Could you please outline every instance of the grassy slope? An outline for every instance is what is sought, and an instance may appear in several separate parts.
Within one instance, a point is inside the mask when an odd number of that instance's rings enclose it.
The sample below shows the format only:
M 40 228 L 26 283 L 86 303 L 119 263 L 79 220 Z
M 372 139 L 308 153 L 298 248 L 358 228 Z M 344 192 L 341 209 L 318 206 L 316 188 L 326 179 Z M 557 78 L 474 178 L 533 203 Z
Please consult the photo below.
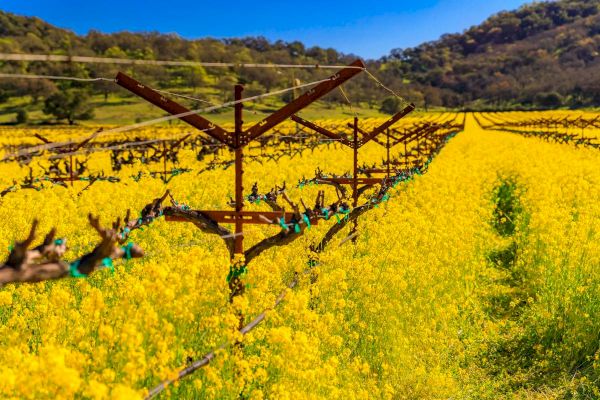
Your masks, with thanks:
M 131 124 L 137 121 L 147 120 L 165 115 L 161 110 L 140 99 L 115 95 L 110 95 L 105 103 L 103 96 L 98 95 L 93 97 L 95 108 L 95 116 L 93 120 L 77 122 L 82 125 L 118 125 Z M 370 108 L 365 104 L 355 105 L 352 110 L 349 106 L 332 106 L 320 101 L 303 111 L 304 116 L 311 119 L 344 118 L 354 116 L 353 109 L 361 118 L 376 117 L 386 117 L 375 108 Z M 16 114 L 19 109 L 25 109 L 28 113 L 29 125 L 36 125 L 51 122 L 51 117 L 42 113 L 43 101 L 33 105 L 29 97 L 11 99 L 0 107 L 0 124 L 13 124 L 16 119 Z M 261 119 L 285 104 L 278 99 L 268 99 L 260 103 L 248 103 L 245 109 L 244 122 L 253 122 Z M 233 122 L 233 111 L 230 107 L 224 112 L 203 114 L 204 116 L 217 123 Z M 203 108 L 201 104 L 190 104 L 185 102 L 181 102 L 192 109 Z

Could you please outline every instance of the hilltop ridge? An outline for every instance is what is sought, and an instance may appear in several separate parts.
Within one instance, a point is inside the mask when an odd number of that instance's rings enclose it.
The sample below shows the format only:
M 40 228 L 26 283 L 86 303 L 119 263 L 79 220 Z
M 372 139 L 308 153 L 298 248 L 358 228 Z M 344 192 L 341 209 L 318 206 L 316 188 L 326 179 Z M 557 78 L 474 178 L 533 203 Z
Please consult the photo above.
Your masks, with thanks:
M 421 106 L 504 108 L 549 108 L 561 106 L 578 107 L 597 105 L 600 101 L 600 0 L 562 0 L 528 4 L 514 11 L 503 11 L 460 33 L 443 35 L 440 39 L 407 49 L 393 49 L 389 55 L 378 60 L 367 60 L 368 67 L 378 73 L 382 80 Z M 177 59 L 241 63 L 248 62 L 328 64 L 343 64 L 351 62 L 357 56 L 341 53 L 332 48 L 306 47 L 300 42 L 269 41 L 261 37 L 233 39 L 185 39 L 175 34 L 121 32 L 110 34 L 92 31 L 85 35 L 78 35 L 68 30 L 56 27 L 36 17 L 24 17 L 0 11 L 0 52 L 44 54 L 48 53 L 155 59 Z M 223 69 L 175 67 L 135 67 L 134 72 L 142 81 L 161 87 L 194 89 L 200 87 L 212 87 L 215 100 L 230 96 L 228 88 L 235 82 L 243 82 L 251 94 L 288 86 L 298 80 L 306 83 L 323 75 L 323 71 L 305 70 Z M 105 65 L 72 66 L 63 64 L 48 65 L 40 63 L 19 64 L 3 63 L 2 70 L 36 73 L 76 73 L 82 76 L 105 76 L 115 72 L 116 68 Z M 354 100 L 376 105 L 382 99 L 382 93 L 364 76 L 347 83 L 348 91 Z M 0 82 L 0 99 L 34 93 L 43 96 L 54 84 L 34 85 L 24 82 Z M 326 101 L 343 103 L 344 99 L 338 92 L 327 97 Z M 118 89 L 103 87 L 98 89 L 107 92 Z

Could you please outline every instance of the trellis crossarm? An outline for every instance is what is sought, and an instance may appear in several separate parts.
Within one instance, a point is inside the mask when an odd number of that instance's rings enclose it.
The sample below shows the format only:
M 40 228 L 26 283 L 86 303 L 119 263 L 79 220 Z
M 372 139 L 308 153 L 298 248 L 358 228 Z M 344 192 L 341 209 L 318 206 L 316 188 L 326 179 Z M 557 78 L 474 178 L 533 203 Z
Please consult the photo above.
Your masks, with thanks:
M 361 147 L 377 136 L 395 123 L 402 118 L 411 112 L 415 109 L 415 105 L 411 103 L 402 110 L 397 113 L 388 120 L 376 128 L 368 135 L 359 140 L 358 145 L 359 149 Z
M 356 60 L 347 67 L 334 74 L 326 81 L 320 83 L 280 109 L 247 130 L 242 136 L 240 145 L 244 145 L 255 139 L 267 131 L 285 120 L 302 109 L 319 99 L 339 86 L 365 69 L 365 64 L 360 60 Z
M 203 214 L 211 220 L 217 223 L 235 223 L 238 218 L 241 218 L 245 224 L 278 224 L 282 217 L 286 225 L 292 222 L 294 218 L 294 212 L 276 211 L 267 211 L 263 212 L 259 211 L 243 211 L 238 213 L 234 210 L 230 211 L 200 210 L 196 212 Z M 179 222 L 189 222 L 189 219 L 175 216 L 166 216 L 166 221 Z M 318 218 L 311 218 L 310 221 L 312 226 L 318 224 Z
M 205 118 L 195 113 L 192 113 L 189 109 L 166 97 L 156 91 L 119 71 L 115 79 L 116 83 L 133 93 L 169 113 L 175 115 L 190 113 L 179 118 L 190 125 L 204 132 L 208 135 L 216 139 L 222 143 L 230 147 L 234 147 L 234 135 L 232 135 L 224 129 Z
M 296 115 L 292 115 L 291 118 L 294 121 L 314 131 L 330 138 L 338 141 L 342 144 L 348 147 L 353 147 L 353 143 L 347 139 L 342 136 L 327 129 L 319 126 Z

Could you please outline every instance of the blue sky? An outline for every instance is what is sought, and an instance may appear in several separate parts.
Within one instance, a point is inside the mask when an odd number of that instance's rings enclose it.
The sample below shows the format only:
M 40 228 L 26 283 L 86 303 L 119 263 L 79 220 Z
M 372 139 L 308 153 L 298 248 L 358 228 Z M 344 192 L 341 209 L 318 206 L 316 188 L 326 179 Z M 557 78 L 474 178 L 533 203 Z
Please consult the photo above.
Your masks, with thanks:
M 345 53 L 353 53 L 365 58 L 378 58 L 389 53 L 390 49 L 412 47 L 425 41 L 437 39 L 441 34 L 459 32 L 482 21 L 492 14 L 502 10 L 511 10 L 531 1 L 517 0 L 411 0 L 350 0 L 329 2 L 312 0 L 288 1 L 197 1 L 182 0 L 170 2 L 164 0 L 128 1 L 104 0 L 95 2 L 80 0 L 2 0 L 0 4 L 0 9 L 22 15 L 37 16 L 53 24 L 83 34 L 92 29 L 108 32 L 125 30 L 144 31 L 175 32 L 186 38 L 214 37 L 219 38 L 249 36 L 264 36 L 272 40 L 282 39 L 288 41 L 299 40 L 310 46 L 332 47 Z

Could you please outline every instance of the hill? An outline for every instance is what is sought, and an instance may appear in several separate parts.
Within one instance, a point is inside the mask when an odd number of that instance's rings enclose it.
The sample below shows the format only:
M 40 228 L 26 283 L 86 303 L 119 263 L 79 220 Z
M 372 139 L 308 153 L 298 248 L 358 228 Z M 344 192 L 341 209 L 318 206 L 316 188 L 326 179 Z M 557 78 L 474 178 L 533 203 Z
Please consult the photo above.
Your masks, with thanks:
M 529 4 L 514 11 L 504 11 L 461 33 L 444 35 L 438 40 L 408 49 L 395 49 L 380 60 L 368 60 L 367 64 L 384 82 L 421 106 L 440 106 L 454 108 L 549 108 L 561 106 L 580 107 L 597 105 L 600 100 L 600 73 L 598 56 L 600 49 L 600 0 L 564 0 Z M 51 25 L 35 17 L 26 17 L 0 12 L 0 52 L 22 53 L 87 55 L 155 59 L 174 59 L 239 63 L 262 62 L 293 64 L 342 64 L 351 62 L 356 56 L 341 53 L 332 48 L 308 47 L 299 42 L 269 41 L 261 37 L 219 40 L 211 38 L 188 40 L 174 34 L 118 32 L 111 35 L 92 30 L 86 35 L 80 35 Z M 231 68 L 227 69 L 206 68 L 136 66 L 127 69 L 146 84 L 200 96 L 205 99 L 218 102 L 231 99 L 231 85 L 237 81 L 246 84 L 246 94 L 251 95 L 321 78 L 327 72 L 318 70 L 288 70 Z M 119 67 L 101 64 L 81 65 L 9 62 L 0 64 L 2 72 L 16 72 L 65 74 L 89 77 L 114 76 Z M 12 80 L 0 82 L 0 102 L 30 94 L 33 104 L 57 90 L 55 82 Z M 366 108 L 378 109 L 384 94 L 365 75 L 346 84 L 350 98 Z M 97 84 L 92 91 L 107 98 L 112 93 L 127 94 L 112 84 Z M 325 102 L 343 104 L 346 99 L 337 91 L 326 98 Z M 60 82 L 58 89 L 74 86 Z
M 460 34 L 446 35 L 436 41 L 423 44 L 415 48 L 393 50 L 384 61 L 384 66 L 418 84 L 437 90 L 430 94 L 433 103 L 440 102 L 435 97 L 446 97 L 441 101 L 449 105 L 478 102 L 496 106 L 516 104 L 547 106 L 567 105 L 572 106 L 597 105 L 600 100 L 599 92 L 600 86 L 600 27 L 599 0 L 564 1 L 533 3 L 511 12 L 502 12 Z

